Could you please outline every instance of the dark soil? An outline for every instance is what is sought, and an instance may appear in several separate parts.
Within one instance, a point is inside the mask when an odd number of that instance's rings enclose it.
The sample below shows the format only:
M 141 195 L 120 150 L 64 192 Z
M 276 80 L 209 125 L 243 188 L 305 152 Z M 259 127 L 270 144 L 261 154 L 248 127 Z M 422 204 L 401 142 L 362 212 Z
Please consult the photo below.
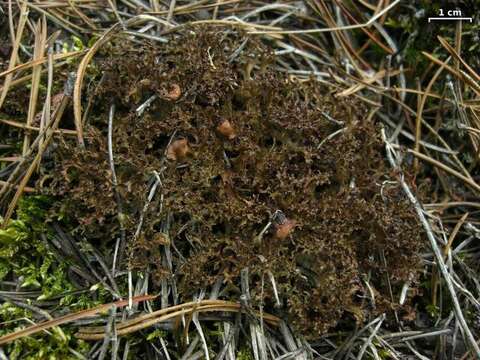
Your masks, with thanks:
M 307 336 L 314 337 L 328 330 L 347 315 L 362 321 L 375 314 L 396 309 L 407 316 L 412 309 L 396 304 L 403 282 L 415 280 L 421 232 L 413 212 L 397 183 L 385 181 L 391 178 L 384 160 L 383 147 L 376 124 L 368 121 L 366 110 L 356 99 L 334 99 L 332 90 L 312 81 L 300 83 L 270 69 L 272 56 L 265 47 L 249 40 L 239 58 L 230 58 L 243 40 L 211 30 L 194 34 L 189 32 L 165 45 L 137 45 L 123 40 L 108 46 L 95 60 L 89 72 L 97 75 L 85 93 L 84 99 L 92 98 L 85 150 L 80 150 L 72 138 L 59 141 L 53 160 L 43 166 L 53 168 L 53 179 L 43 191 L 59 198 L 52 213 L 68 214 L 66 222 L 73 233 L 113 252 L 114 244 L 120 233 L 120 222 L 125 223 L 129 255 L 125 262 L 135 270 L 150 271 L 157 286 L 162 279 L 176 279 L 181 297 L 186 300 L 196 291 L 215 282 L 221 276 L 231 287 L 226 297 L 239 298 L 240 270 L 249 267 L 251 296 L 256 304 L 263 300 L 265 310 L 285 317 Z M 123 213 L 119 217 L 108 158 L 107 137 L 108 112 L 111 104 L 117 105 L 113 125 L 113 150 Z M 133 237 L 154 179 L 154 170 L 161 176 L 161 184 L 147 210 L 140 236 Z M 141 116 L 135 110 L 155 93 L 158 97 Z M 282 306 L 274 309 L 275 299 L 269 273 L 273 275 Z M 165 246 L 172 248 L 173 273 L 162 250 Z M 366 280 L 375 294 L 375 305 L 365 300 L 368 290 Z M 343 131 L 325 141 L 326 137 L 343 127 Z M 271 219 L 272 224 L 263 235 L 259 235 Z M 345 124 L 339 125 L 329 119 L 325 114 Z

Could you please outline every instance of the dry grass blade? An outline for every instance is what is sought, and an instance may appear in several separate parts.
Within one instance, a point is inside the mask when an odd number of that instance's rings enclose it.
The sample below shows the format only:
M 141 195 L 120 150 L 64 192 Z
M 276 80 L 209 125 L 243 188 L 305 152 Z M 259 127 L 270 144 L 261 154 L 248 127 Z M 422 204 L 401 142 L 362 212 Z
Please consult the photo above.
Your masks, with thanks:
M 461 169 L 465 178 L 471 179 L 471 176 L 469 172 L 462 163 L 457 156 L 458 151 L 453 151 L 452 149 L 445 139 L 427 122 L 421 116 L 422 126 L 428 129 L 431 134 L 435 136 L 435 137 L 453 158 L 455 161 L 459 169 Z M 407 111 L 416 117 L 416 111 L 415 111 L 403 102 L 396 98 L 389 95 L 389 94 L 385 93 L 384 96 L 393 101 L 397 103 Z M 416 138 L 413 135 L 412 139 Z
M 438 39 L 442 46 L 458 61 L 462 64 L 475 79 L 478 82 L 480 82 L 480 75 L 471 68 L 463 59 L 453 47 L 443 38 L 439 36 L 438 35 Z
M 376 14 L 368 21 L 366 23 L 353 25 L 343 26 L 338 26 L 326 28 L 318 29 L 296 30 L 289 30 L 267 31 L 250 31 L 249 34 L 267 34 L 271 35 L 276 34 L 308 34 L 326 32 L 339 32 L 341 31 L 359 29 L 364 27 L 368 27 L 371 25 L 398 4 L 401 0 L 395 0 L 394 2 L 386 7 Z
M 28 13 L 26 9 L 26 4 L 23 4 L 21 8 L 17 30 L 15 37 L 15 41 L 13 45 L 9 63 L 9 70 L 15 67 L 18 57 L 18 52 L 20 45 L 21 40 L 26 22 L 27 21 Z M 1 109 L 7 95 L 12 79 L 13 75 L 9 74 L 6 78 L 2 88 L 2 92 L 0 95 L 0 109 Z
M 31 126 L 34 120 L 36 114 L 37 102 L 40 84 L 41 69 L 41 65 L 35 65 L 32 70 L 32 76 L 30 96 L 26 125 Z M 35 42 L 33 60 L 38 60 L 44 57 L 47 34 L 47 26 L 45 17 L 41 18 L 34 27 L 35 31 Z M 28 129 L 25 134 L 22 154 L 25 155 L 30 145 L 30 134 Z
M 417 152 L 411 149 L 407 149 L 407 153 L 408 152 L 421 159 L 428 162 L 433 165 L 441 169 L 463 181 L 467 185 L 476 191 L 480 191 L 480 185 L 478 184 L 472 179 L 465 176 L 448 166 L 422 153 Z
M 460 229 L 463 225 L 469 215 L 469 213 L 465 213 L 460 219 L 456 225 L 455 226 L 452 232 L 449 237 L 447 244 L 444 249 L 443 253 L 445 258 L 446 258 L 457 235 Z
M 50 125 L 51 117 L 52 98 L 53 78 L 53 53 L 52 48 L 50 45 L 48 50 L 47 73 L 47 86 L 45 99 L 44 104 L 41 115 L 40 126 L 39 130 L 42 131 L 45 127 Z M 39 149 L 40 149 L 43 141 L 41 140 L 39 143 Z
M 0 338 L 0 345 L 3 345 L 26 336 L 32 335 L 41 331 L 49 329 L 53 327 L 98 314 L 106 311 L 113 306 L 120 308 L 128 305 L 128 300 L 122 300 L 112 303 L 104 304 L 91 309 L 84 310 L 71 314 L 66 315 L 52 320 L 41 323 L 35 325 L 4 336 Z M 156 296 L 150 295 L 145 295 L 132 298 L 133 302 L 137 303 L 152 300 L 156 298 Z
M 341 97 L 349 96 L 367 87 L 386 76 L 387 74 L 386 70 L 382 70 L 367 78 L 362 80 L 360 79 L 355 79 L 358 83 L 343 91 L 337 94 L 336 95 L 336 96 Z M 390 76 L 394 76 L 399 74 L 403 71 L 399 70 L 396 70 L 389 73 Z
M 119 24 L 116 24 L 103 34 L 88 51 L 80 63 L 77 71 L 76 80 L 74 87 L 73 97 L 74 119 L 77 135 L 77 140 L 80 146 L 84 146 L 84 141 L 82 119 L 81 92 L 86 71 L 88 65 L 91 60 L 100 47 L 108 41 L 119 28 Z
M 460 229 L 469 215 L 469 213 L 465 213 L 457 223 L 454 228 L 448 239 L 447 244 L 443 250 L 444 259 L 446 259 L 453 243 Z M 435 307 L 437 302 L 438 280 L 439 282 L 438 276 L 438 272 L 436 268 L 432 271 L 432 303 Z
M 57 130 L 60 121 L 63 115 L 65 109 L 69 101 L 70 96 L 65 95 L 56 111 L 54 115 L 54 120 L 51 122 L 53 123 L 51 127 L 47 129 L 45 139 L 28 169 L 21 181 L 13 198 L 9 205 L 6 213 L 0 228 L 4 228 L 8 226 L 9 221 L 13 214 L 17 204 L 23 192 L 34 171 L 39 164 L 41 160 L 43 153 L 46 149 L 50 142 L 54 134 L 55 130 Z M 39 137 L 43 135 L 39 135 Z
M 177 305 L 173 306 L 136 317 L 137 318 L 132 319 L 122 322 L 117 325 L 117 329 L 121 330 L 121 329 L 133 326 L 137 324 L 141 323 L 153 318 L 161 317 L 161 316 L 181 310 L 189 309 L 190 311 L 194 311 L 199 308 L 203 306 L 211 306 L 219 308 L 228 307 L 239 308 L 239 304 L 231 302 L 220 300 L 203 300 L 201 301 L 195 301 Z M 101 332 L 102 327 L 93 327 L 91 328 L 85 328 L 82 332 Z M 274 322 L 279 321 L 277 317 L 267 314 L 266 313 L 265 319 L 270 322 Z
M 218 300 L 202 300 L 204 301 L 195 302 L 174 306 L 147 314 L 131 320 L 128 320 L 117 325 L 117 335 L 121 336 L 129 334 L 168 320 L 182 317 L 186 315 L 193 315 L 194 313 L 207 312 L 241 312 L 242 308 L 241 304 Z M 105 336 L 104 327 L 92 327 L 90 328 L 81 328 L 76 335 L 79 338 L 85 340 L 102 340 Z M 278 325 L 280 321 L 277 317 L 263 313 L 263 319 L 267 322 L 273 325 Z
M 9 88 L 15 87 L 23 84 L 31 80 L 32 76 L 31 74 L 29 75 L 23 76 L 11 81 L 8 85 L 9 85 Z M 67 65 L 68 63 L 67 61 L 63 61 L 56 64 L 55 63 L 55 67 L 61 67 Z M 44 69 L 40 72 L 42 72 L 42 75 L 47 72 L 47 69 Z M 4 91 L 2 90 L 6 87 L 4 86 L 2 87 L 0 87 L 0 91 Z
M 5 186 L 7 188 L 18 188 L 18 186 L 16 186 L 5 181 L 1 181 L 0 179 L 0 185 Z M 35 191 L 35 189 L 30 187 L 24 187 L 24 192 L 30 193 L 34 193 Z
M 372 70 L 370 65 L 359 55 L 359 52 L 354 50 L 351 40 L 350 33 L 346 32 L 339 32 L 334 32 L 332 36 L 336 38 L 344 53 L 352 65 L 356 72 L 362 75 L 362 77 L 367 77 L 364 69 L 368 70 Z M 328 7 L 324 0 L 318 2 L 317 8 L 317 13 L 322 16 L 327 25 L 331 28 L 334 28 L 337 23 L 334 15 L 330 12 Z
M 41 57 L 41 58 L 24 63 L 13 67 L 8 69 L 0 74 L 0 78 L 21 70 L 26 70 L 30 68 L 35 67 L 39 65 L 42 65 L 48 61 L 48 57 Z M 82 51 L 76 51 L 59 54 L 53 54 L 53 61 L 60 60 L 82 55 L 86 52 L 83 49 Z
M 88 16 L 78 9 L 73 0 L 67 0 L 70 7 L 92 30 L 96 31 L 97 29 L 96 25 L 88 18 Z
M 457 71 L 452 67 L 448 65 L 444 62 L 438 59 L 432 55 L 426 52 L 421 51 L 423 52 L 421 53 L 428 58 L 428 59 L 437 64 L 444 67 L 446 69 L 457 78 L 462 81 L 463 81 L 469 85 L 476 94 L 478 96 L 480 96 L 480 85 L 475 82 L 470 76 L 461 70 Z
M 378 46 L 383 49 L 386 53 L 391 55 L 395 53 L 396 52 L 386 45 L 381 41 L 371 32 L 364 27 L 361 28 L 361 31 L 364 33 L 369 37 L 369 40 L 359 49 L 358 54 L 359 56 L 366 49 L 370 46 L 370 44 L 372 41 Z M 355 18 L 345 6 L 341 1 L 336 0 L 337 5 L 339 6 L 348 18 L 356 24 L 358 24 L 358 22 Z M 381 5 L 380 2 L 379 5 Z
M 55 9 L 50 9 L 47 11 L 38 6 L 38 4 L 35 4 L 30 1 L 26 1 L 20 0 L 21 3 L 37 11 L 48 18 L 54 23 L 70 32 L 76 36 L 80 36 L 79 32 L 83 32 L 85 29 L 71 22 L 65 17 Z M 73 30 L 74 27 L 77 31 Z
M 122 20 L 118 12 L 117 8 L 115 4 L 112 0 L 107 0 L 107 1 L 115 16 L 118 22 L 124 27 L 123 21 Z
M 196 2 L 180 6 L 175 7 L 172 12 L 172 16 L 175 15 L 186 14 L 203 9 L 216 8 L 227 5 L 233 4 L 237 4 L 241 2 L 241 0 L 220 0 L 215 3 L 211 4 L 204 4 L 208 1 L 201 0 Z M 148 14 L 155 15 L 169 15 L 170 9 L 167 10 L 159 11 L 155 10 L 149 11 Z M 215 17 L 212 18 L 215 19 Z
M 415 151 L 420 152 L 421 135 L 422 125 L 422 120 L 423 120 L 422 116 L 424 107 L 427 100 L 427 97 L 431 90 L 433 86 L 442 72 L 444 68 L 442 65 L 435 73 L 432 78 L 428 83 L 427 87 L 421 99 L 417 108 L 417 115 L 415 131 Z M 418 162 L 415 162 L 414 168 L 418 170 Z
M 44 130 L 34 126 L 29 126 L 25 124 L 21 123 L 11 120 L 4 119 L 0 119 L 0 123 L 3 123 L 7 125 L 21 129 L 29 130 L 30 131 L 41 132 Z M 76 132 L 75 130 L 65 129 L 58 129 L 53 132 L 56 134 L 62 134 L 72 136 L 76 136 Z

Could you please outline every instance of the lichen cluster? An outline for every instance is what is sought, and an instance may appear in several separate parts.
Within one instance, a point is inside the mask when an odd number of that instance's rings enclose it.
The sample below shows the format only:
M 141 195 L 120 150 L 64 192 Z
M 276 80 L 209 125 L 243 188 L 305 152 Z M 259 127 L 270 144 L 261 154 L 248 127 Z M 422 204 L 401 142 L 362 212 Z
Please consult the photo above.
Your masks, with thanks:
M 355 98 L 334 98 L 332 90 L 313 81 L 300 82 L 274 71 L 273 56 L 267 48 L 251 39 L 244 43 L 243 37 L 214 30 L 190 30 L 162 45 L 114 43 L 103 49 L 89 71 L 98 75 L 85 91 L 85 99 L 91 98 L 89 122 L 86 126 L 86 149 L 80 150 L 72 139 L 58 142 L 53 160 L 45 163 L 52 177 L 43 183 L 45 192 L 58 198 L 53 212 L 67 214 L 72 231 L 92 243 L 112 248 L 121 230 L 108 157 L 107 138 L 108 113 L 111 104 L 117 105 L 113 123 L 113 152 L 123 213 L 120 218 L 125 226 L 128 240 L 128 265 L 134 269 L 151 272 L 156 287 L 162 279 L 176 279 L 182 297 L 187 300 L 198 289 L 210 285 L 222 276 L 230 291 L 223 296 L 238 297 L 240 270 L 249 267 L 252 301 L 263 301 L 265 308 L 285 317 L 306 335 L 313 337 L 329 329 L 350 313 L 360 321 L 371 315 L 396 308 L 399 290 L 405 281 L 410 281 L 417 268 L 421 233 L 414 215 L 396 182 L 386 182 L 393 177 L 385 164 L 379 130 L 367 117 L 366 108 Z M 161 183 L 146 211 L 140 236 L 134 234 L 155 178 L 154 171 L 160 176 Z M 173 257 L 173 273 L 169 270 L 162 248 L 169 246 Z M 275 296 L 270 279 L 273 275 L 282 306 L 274 310 Z M 142 114 L 135 110 L 154 94 L 156 98 Z M 375 304 L 368 300 L 374 291 Z

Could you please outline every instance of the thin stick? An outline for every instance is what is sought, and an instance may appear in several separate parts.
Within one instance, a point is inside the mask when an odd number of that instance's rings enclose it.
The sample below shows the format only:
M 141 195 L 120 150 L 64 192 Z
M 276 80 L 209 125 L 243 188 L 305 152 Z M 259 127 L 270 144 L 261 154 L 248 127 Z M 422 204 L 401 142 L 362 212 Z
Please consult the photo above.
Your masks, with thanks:
M 108 154 L 109 162 L 112 178 L 112 184 L 114 192 L 118 210 L 117 218 L 120 226 L 120 237 L 117 241 L 117 244 L 115 249 L 119 249 L 119 252 L 115 251 L 113 260 L 112 269 L 112 273 L 114 277 L 115 275 L 117 260 L 118 255 L 118 262 L 121 263 L 123 256 L 123 252 L 125 245 L 126 236 L 125 223 L 125 216 L 123 210 L 122 202 L 118 188 L 118 183 L 115 168 L 113 153 L 113 121 L 115 110 L 115 106 L 113 103 L 110 108 L 109 114 L 108 129 Z

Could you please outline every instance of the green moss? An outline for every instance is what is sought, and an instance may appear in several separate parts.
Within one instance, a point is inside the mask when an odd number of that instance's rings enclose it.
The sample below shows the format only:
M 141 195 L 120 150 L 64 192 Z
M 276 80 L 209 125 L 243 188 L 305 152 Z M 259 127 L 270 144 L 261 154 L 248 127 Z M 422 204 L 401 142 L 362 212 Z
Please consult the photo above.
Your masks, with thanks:
M 23 279 L 20 285 L 23 289 L 38 290 L 42 291 L 39 299 L 46 299 L 73 289 L 72 285 L 68 281 L 65 274 L 67 264 L 58 262 L 54 255 L 40 238 L 40 234 L 49 232 L 45 222 L 50 200 L 45 196 L 30 196 L 21 199 L 17 211 L 17 218 L 11 221 L 6 228 L 0 230 L 0 279 L 17 278 Z
M 73 353 L 76 352 L 85 355 L 90 347 L 89 343 L 73 338 L 74 331 L 67 328 L 60 332 L 54 328 L 47 333 L 33 337 L 24 337 L 4 346 L 4 350 L 11 360 L 24 359 L 34 360 L 47 359 L 78 359 L 79 357 Z M 33 314 L 29 311 L 18 307 L 8 302 L 4 302 L 0 307 L 0 320 L 2 324 L 0 331 L 0 336 L 5 335 L 19 329 L 32 324 Z
M 164 330 L 158 329 L 151 332 L 147 335 L 146 336 L 146 340 L 152 342 L 156 340 L 161 338 L 165 338 L 167 334 Z
M 12 220 L 5 229 L 0 230 L 0 279 L 6 281 L 20 281 L 21 291 L 38 291 L 37 301 L 42 301 L 56 297 L 59 305 L 85 308 L 93 305 L 90 296 L 85 303 L 80 304 L 82 297 L 74 297 L 68 293 L 76 289 L 70 282 L 66 274 L 68 264 L 62 262 L 54 255 L 40 238 L 40 234 L 50 234 L 45 222 L 51 201 L 47 196 L 24 196 L 18 206 L 16 219 Z M 25 337 L 8 344 L 3 348 L 10 359 L 74 359 L 79 358 L 73 352 L 85 353 L 90 345 L 73 337 L 74 331 L 66 327 L 60 332 L 54 329 L 47 334 L 42 334 L 32 337 Z M 30 325 L 33 321 L 38 322 L 37 315 L 6 300 L 0 307 L 1 336 Z M 26 303 L 31 304 L 33 300 L 26 299 Z
M 236 355 L 236 359 L 241 360 L 253 360 L 254 358 L 254 357 L 250 349 L 248 349 L 244 348 L 244 349 L 239 350 Z

